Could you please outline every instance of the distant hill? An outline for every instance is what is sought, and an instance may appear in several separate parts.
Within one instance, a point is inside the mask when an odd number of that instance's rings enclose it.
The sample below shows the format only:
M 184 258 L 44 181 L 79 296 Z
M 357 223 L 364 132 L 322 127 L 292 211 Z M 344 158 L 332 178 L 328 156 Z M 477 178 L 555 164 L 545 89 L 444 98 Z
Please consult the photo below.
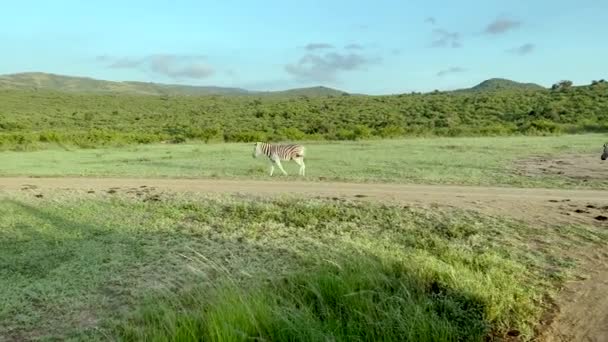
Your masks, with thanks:
M 8 149 L 28 149 L 49 143 L 68 146 L 95 147 L 141 143 L 200 141 L 233 142 L 319 140 L 349 140 L 422 136 L 500 136 L 525 134 L 540 135 L 589 132 L 608 133 L 608 82 L 595 81 L 592 85 L 571 86 L 567 81 L 557 90 L 506 90 L 482 92 L 454 93 L 446 91 L 378 96 L 308 96 L 336 91 L 319 87 L 249 96 L 143 96 L 131 95 L 109 96 L 104 93 L 81 93 L 44 90 L 0 89 L 0 151 Z M 52 88 L 82 90 L 71 85 L 51 83 L 67 79 L 38 77 L 35 84 L 30 79 L 4 78 L 3 82 L 13 87 L 17 84 Z M 149 84 L 108 83 L 85 79 L 82 87 L 89 90 L 108 89 L 114 91 L 136 87 L 140 92 Z M 290 94 L 308 94 L 294 97 Z M 151 92 L 159 85 L 152 85 Z
M 493 78 L 484 81 L 475 86 L 471 88 L 461 89 L 454 91 L 457 92 L 485 92 L 489 91 L 512 90 L 542 90 L 546 88 L 534 83 L 522 83 L 506 79 L 500 78 Z
M 348 93 L 338 90 L 326 87 L 320 86 L 315 87 L 291 89 L 282 91 L 266 92 L 268 94 L 283 96 L 335 96 L 348 95 Z
M 77 77 L 36 72 L 0 75 L 0 89 L 13 89 L 48 90 L 78 93 L 116 93 L 150 95 L 184 95 L 188 96 L 209 95 L 268 95 L 291 96 L 314 96 L 341 95 L 346 93 L 332 88 L 322 87 L 301 88 L 279 91 L 259 92 L 238 88 L 207 86 L 196 86 L 138 82 L 118 82 L 101 80 L 85 77 Z

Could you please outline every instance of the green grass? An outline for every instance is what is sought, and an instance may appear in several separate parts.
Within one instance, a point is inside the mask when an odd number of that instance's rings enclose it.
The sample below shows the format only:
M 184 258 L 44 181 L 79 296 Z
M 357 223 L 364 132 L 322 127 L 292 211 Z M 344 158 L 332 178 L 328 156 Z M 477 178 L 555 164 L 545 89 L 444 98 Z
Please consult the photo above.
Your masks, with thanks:
M 307 179 L 312 180 L 324 179 L 354 181 L 384 181 L 408 183 L 490 185 L 532 187 L 571 187 L 608 188 L 608 179 L 577 180 L 558 176 L 534 176 L 518 175 L 513 164 L 515 160 L 533 155 L 586 154 L 597 154 L 598 168 L 605 168 L 599 159 L 602 145 L 608 138 L 605 134 L 550 137 L 417 138 L 413 139 L 333 143 L 307 143 Z M 252 144 L 187 144 L 183 145 L 143 145 L 120 148 L 63 150 L 58 148 L 31 152 L 0 152 L 0 175 L 63 176 L 181 177 L 193 178 L 208 177 L 268 179 L 269 163 L 264 159 L 253 160 L 251 156 Z M 283 164 L 294 179 L 297 174 L 297 166 L 291 162 Z M 273 179 L 283 179 L 281 175 Z
M 418 209 L 367 203 L 295 199 L 256 200 L 186 195 L 134 198 L 119 194 L 110 195 L 59 192 L 39 197 L 6 193 L 0 203 L 0 333 L 10 339 L 141 340 L 197 340 L 202 336 L 216 341 L 241 340 L 251 337 L 268 340 L 397 340 L 432 341 L 481 340 L 488 335 L 500 336 L 515 330 L 527 339 L 547 303 L 543 299 L 570 274 L 576 261 L 568 257 L 568 250 L 600 247 L 608 236 L 605 230 L 589 227 L 535 228 L 516 222 L 453 209 Z

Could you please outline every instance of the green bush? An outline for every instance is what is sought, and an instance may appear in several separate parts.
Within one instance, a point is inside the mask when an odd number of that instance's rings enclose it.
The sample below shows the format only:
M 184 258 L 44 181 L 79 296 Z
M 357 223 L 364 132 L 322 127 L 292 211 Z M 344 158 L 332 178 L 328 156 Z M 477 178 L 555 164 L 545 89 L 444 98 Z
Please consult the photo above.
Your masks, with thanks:
M 438 92 L 427 94 L 405 94 L 394 96 L 315 96 L 299 97 L 265 96 L 253 98 L 249 96 L 173 96 L 167 97 L 136 95 L 77 94 L 46 91 L 6 90 L 0 92 L 0 132 L 4 134 L 27 134 L 41 132 L 33 139 L 42 143 L 59 143 L 91 146 L 98 144 L 148 143 L 162 140 L 183 139 L 206 141 L 247 142 L 262 140 L 350 140 L 412 136 L 465 136 L 469 135 L 558 134 L 565 132 L 608 132 L 608 86 L 596 82 L 594 86 L 572 87 L 568 91 L 532 90 L 498 90 L 490 92 Z M 3 146 L 10 144 L 32 144 L 31 136 L 20 140 L 4 139 Z
M 339 128 L 335 135 L 335 140 L 355 140 L 356 136 L 355 132 L 353 130 L 341 128 L 340 130 Z
M 359 139 L 367 139 L 371 137 L 372 137 L 372 130 L 368 127 L 364 125 L 356 125 L 353 130 L 354 138 L 354 139 L 358 140 Z
M 39 135 L 39 141 L 42 142 L 52 142 L 57 143 L 61 142 L 66 139 L 60 133 L 49 131 L 51 132 L 41 132 Z
M 224 133 L 224 140 L 230 142 L 250 142 L 267 141 L 268 137 L 266 133 L 257 131 L 239 131 L 241 132 L 229 133 Z
M 377 135 L 383 138 L 395 138 L 400 137 L 405 135 L 405 129 L 402 127 L 395 125 L 388 125 L 390 126 L 383 127 L 377 130 L 376 136 Z
M 306 134 L 297 128 L 293 127 L 288 127 L 290 128 L 282 128 L 279 130 L 279 134 L 289 140 L 301 140 L 305 139 L 306 135 Z
M 562 127 L 554 122 L 544 119 L 539 119 L 525 124 L 520 127 L 520 131 L 525 134 L 535 135 L 558 134 L 563 132 Z

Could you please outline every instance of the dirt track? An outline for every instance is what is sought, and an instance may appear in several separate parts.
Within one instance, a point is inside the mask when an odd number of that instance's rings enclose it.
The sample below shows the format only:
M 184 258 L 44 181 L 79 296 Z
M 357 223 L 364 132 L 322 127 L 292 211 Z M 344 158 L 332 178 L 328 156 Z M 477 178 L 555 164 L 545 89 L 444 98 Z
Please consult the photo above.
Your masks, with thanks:
M 45 191 L 66 189 L 99 192 L 136 191 L 143 188 L 161 192 L 228 193 L 265 196 L 280 195 L 292 195 L 314 197 L 347 198 L 362 200 L 392 201 L 424 206 L 433 205 L 444 205 L 481 211 L 489 214 L 502 215 L 524 220 L 532 224 L 554 226 L 558 224 L 579 223 L 597 225 L 608 228 L 608 191 L 545 189 L 520 189 L 516 188 L 412 185 L 332 183 L 326 182 L 224 180 L 108 178 L 0 178 L 0 191 L 32 191 L 43 195 Z M 570 284 L 558 304 L 562 308 L 543 339 L 549 341 L 608 341 L 608 266 L 604 264 L 595 269 L 591 278 Z
M 281 181 L 223 180 L 207 179 L 162 179 L 122 178 L 95 178 L 73 177 L 51 178 L 27 177 L 0 177 L 0 190 L 18 190 L 27 185 L 33 185 L 42 189 L 89 189 L 126 188 L 143 186 L 154 187 L 158 189 L 174 191 L 188 191 L 222 193 L 276 194 L 321 195 L 341 195 L 345 196 L 358 195 L 363 195 L 380 199 L 407 200 L 422 198 L 428 199 L 449 197 L 477 199 L 528 200 L 539 200 L 564 199 L 608 202 L 608 191 L 598 190 L 578 190 L 484 187 L 437 185 L 368 184 L 333 182 Z
M 25 177 L 0 178 L 0 190 L 50 190 L 63 189 L 100 191 L 138 189 L 145 187 L 160 191 L 174 192 L 229 193 L 264 196 L 279 195 L 291 195 L 312 197 L 353 198 L 365 200 L 392 201 L 423 205 L 438 204 L 470 209 L 476 209 L 492 214 L 506 215 L 536 223 L 573 223 L 602 224 L 596 217 L 604 216 L 600 208 L 608 206 L 608 191 L 585 190 L 531 189 L 434 185 L 364 184 L 329 182 L 282 181 L 225 180 L 203 179 L 151 179 L 129 178 L 32 178 Z

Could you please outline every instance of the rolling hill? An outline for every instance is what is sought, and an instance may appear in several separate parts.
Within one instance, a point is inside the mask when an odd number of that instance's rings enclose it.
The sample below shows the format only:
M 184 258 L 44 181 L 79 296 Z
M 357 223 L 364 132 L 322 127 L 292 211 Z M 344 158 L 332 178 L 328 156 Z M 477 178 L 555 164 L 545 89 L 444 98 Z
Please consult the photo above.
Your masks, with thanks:
M 4 89 L 0 85 L 0 149 L 28 147 L 43 143 L 72 144 L 83 147 L 95 147 L 116 144 L 171 142 L 177 143 L 192 140 L 233 142 L 319 140 L 350 140 L 412 136 L 471 136 L 525 134 L 536 135 L 589 132 L 608 132 L 608 83 L 597 81 L 590 85 L 573 86 L 563 89 L 486 91 L 496 81 L 483 83 L 476 91 L 417 93 L 377 96 L 310 96 L 335 91 L 321 87 L 317 87 L 281 92 L 260 93 L 242 92 L 261 95 L 211 96 L 141 96 L 143 92 L 152 93 L 160 87 L 165 93 L 176 90 L 166 85 L 108 82 L 94 80 L 38 76 L 34 82 L 31 77 L 2 78 Z
M 542 90 L 546 88 L 534 83 L 523 83 L 501 78 L 493 78 L 484 81 L 473 87 L 464 89 L 455 90 L 454 92 L 486 92 L 491 91 L 514 90 Z
M 31 72 L 6 75 L 0 75 L 0 89 L 50 90 L 54 91 L 78 93 L 114 93 L 148 95 L 180 95 L 187 96 L 210 95 L 259 95 L 298 96 L 324 96 L 331 95 L 338 96 L 346 93 L 342 91 L 325 87 L 296 88 L 283 91 L 276 91 L 260 92 L 237 88 L 206 86 L 196 86 L 139 82 L 120 82 L 100 80 L 86 77 L 76 77 L 37 72 Z
M 273 96 L 286 97 L 309 96 L 309 97 L 355 95 L 339 90 L 322 86 L 299 88 L 277 91 L 252 91 L 240 88 L 209 86 L 197 86 L 130 81 L 120 82 L 95 79 L 87 77 L 77 77 L 38 72 L 29 72 L 4 75 L 0 75 L 0 89 L 46 90 L 76 93 L 94 93 L 98 94 L 109 93 L 135 95 L 155 95 L 184 96 L 216 95 L 237 96 L 253 95 L 258 96 Z M 489 92 L 507 90 L 539 90 L 548 89 L 534 83 L 523 83 L 501 78 L 493 78 L 484 81 L 472 87 L 450 91 L 452 93 Z

